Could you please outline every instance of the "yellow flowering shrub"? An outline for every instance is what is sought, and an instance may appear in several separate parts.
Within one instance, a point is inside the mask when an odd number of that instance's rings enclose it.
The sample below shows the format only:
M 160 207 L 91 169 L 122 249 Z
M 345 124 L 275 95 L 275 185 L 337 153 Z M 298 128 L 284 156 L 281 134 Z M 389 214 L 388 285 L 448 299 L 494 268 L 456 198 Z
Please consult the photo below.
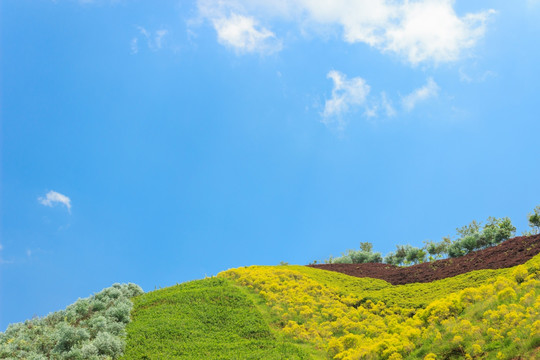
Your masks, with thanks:
M 317 269 L 294 266 L 257 266 L 233 269 L 219 274 L 255 291 L 264 299 L 276 321 L 276 325 L 285 333 L 296 340 L 308 342 L 327 351 L 329 357 L 342 360 L 363 359 L 428 359 L 446 358 L 457 353 L 464 358 L 474 359 L 487 357 L 492 358 L 511 359 L 514 355 L 529 351 L 540 344 L 540 255 L 523 265 L 508 269 L 477 271 L 457 277 L 426 284 L 416 284 L 393 286 L 381 280 L 352 278 L 346 275 Z M 463 286 L 463 280 L 472 281 L 473 287 Z M 434 286 L 436 294 L 429 292 L 429 286 Z M 390 300 L 385 302 L 383 294 L 387 294 Z

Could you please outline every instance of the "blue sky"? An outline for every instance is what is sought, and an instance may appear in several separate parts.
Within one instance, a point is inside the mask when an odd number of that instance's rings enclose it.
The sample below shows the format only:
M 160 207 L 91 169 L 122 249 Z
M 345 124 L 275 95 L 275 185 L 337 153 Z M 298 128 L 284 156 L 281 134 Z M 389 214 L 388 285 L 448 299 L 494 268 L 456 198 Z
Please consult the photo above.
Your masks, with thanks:
M 520 231 L 526 230 L 526 216 L 540 201 L 539 95 L 540 91 L 540 1 L 493 1 L 281 0 L 270 3 L 262 0 L 135 1 L 121 0 L 51 1 L 9 0 L 0 2 L 1 219 L 0 246 L 0 331 L 10 323 L 53 312 L 116 282 L 135 282 L 147 290 L 213 275 L 228 268 L 255 264 L 306 263 L 358 247 L 360 240 L 374 243 L 375 250 L 387 253 L 397 244 L 421 245 L 427 239 L 437 240 L 474 219 L 509 216 Z

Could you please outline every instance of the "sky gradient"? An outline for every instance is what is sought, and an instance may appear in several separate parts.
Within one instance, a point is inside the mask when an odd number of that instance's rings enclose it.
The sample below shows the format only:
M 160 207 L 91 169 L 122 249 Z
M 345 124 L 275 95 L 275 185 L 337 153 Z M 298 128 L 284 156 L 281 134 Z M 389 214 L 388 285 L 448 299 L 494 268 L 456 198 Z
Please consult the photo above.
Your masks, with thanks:
M 116 282 L 135 282 L 146 291 L 216 274 L 231 267 L 285 262 L 305 264 L 358 247 L 361 241 L 370 241 L 383 255 L 399 244 L 422 245 L 422 240 L 437 240 L 474 219 L 509 216 L 520 232 L 527 229 L 526 215 L 540 202 L 540 101 L 540 1 L 363 0 L 359 1 L 294 0 L 269 2 L 261 0 L 140 1 L 116 0 L 8 0 L 0 2 L 1 217 L 0 230 L 0 332 L 9 324 L 53 312 Z

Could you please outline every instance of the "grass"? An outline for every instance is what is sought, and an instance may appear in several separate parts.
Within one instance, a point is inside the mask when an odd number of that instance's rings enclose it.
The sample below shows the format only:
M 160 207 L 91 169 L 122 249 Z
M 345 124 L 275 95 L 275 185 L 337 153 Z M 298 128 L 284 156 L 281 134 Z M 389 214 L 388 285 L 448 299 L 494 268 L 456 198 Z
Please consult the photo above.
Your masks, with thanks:
M 519 288 L 514 298 L 503 300 L 493 296 L 466 307 L 458 317 L 451 319 L 443 325 L 438 325 L 437 329 L 441 334 L 441 340 L 436 342 L 424 339 L 415 350 L 411 352 L 407 358 L 411 360 L 421 358 L 429 352 L 433 352 L 443 359 L 462 359 L 465 352 L 474 354 L 473 344 L 477 344 L 479 350 L 474 358 L 485 359 L 539 359 L 540 335 L 535 325 L 530 325 L 536 320 L 540 320 L 538 316 L 538 301 L 535 305 L 531 300 L 527 305 L 525 294 L 530 293 L 532 300 L 540 295 L 540 288 L 537 282 L 524 288 Z M 464 341 L 459 344 L 452 344 L 452 338 L 457 335 L 463 336 Z M 484 330 L 490 326 L 501 337 L 495 338 Z M 466 327 L 459 325 L 467 322 L 476 328 L 472 331 Z M 519 317 L 519 321 L 511 321 L 514 316 Z M 494 319 L 499 318 L 501 323 L 497 323 Z
M 438 359 L 540 359 L 540 254 L 522 265 L 507 269 L 475 271 L 439 281 L 394 286 L 382 280 L 356 277 L 304 266 L 254 266 L 228 270 L 215 277 L 190 282 L 136 296 L 141 290 L 128 284 L 126 296 L 133 300 L 132 322 L 127 325 L 125 353 L 120 359 L 270 359 L 361 359 L 434 359 L 435 353 Z M 0 358 L 69 358 L 116 359 L 121 352 L 120 346 L 113 355 L 109 348 L 124 338 L 122 327 L 107 325 L 107 320 L 115 320 L 117 312 L 102 306 L 100 312 L 84 298 L 63 311 L 46 317 L 15 325 L 0 335 Z M 91 344 L 73 342 L 73 334 L 85 330 L 94 335 L 106 331 L 116 330 L 118 341 L 103 343 L 103 336 L 90 339 Z M 108 306 L 114 303 L 122 286 L 114 285 L 106 301 L 97 293 L 96 299 Z M 73 331 L 43 327 L 53 321 L 69 323 Z M 56 353 L 57 342 L 68 340 L 75 344 Z M 84 321 L 95 315 L 96 321 Z
M 228 270 L 217 275 L 232 280 L 246 289 L 264 297 L 274 316 L 279 318 L 282 331 L 296 339 L 302 339 L 329 351 L 327 356 L 339 359 L 414 359 L 433 358 L 434 353 L 441 359 L 516 359 L 521 356 L 525 359 L 537 358 L 540 341 L 540 254 L 524 264 L 510 268 L 494 270 L 480 270 L 428 283 L 419 283 L 395 286 L 381 280 L 368 278 L 358 278 L 335 272 L 300 266 L 254 266 Z
M 267 359 L 311 359 L 319 357 L 314 349 L 308 346 L 295 343 L 269 327 L 266 314 L 259 309 L 261 305 L 256 303 L 258 296 L 240 288 L 227 279 L 209 278 L 203 280 L 199 280 L 144 294 L 134 299 L 134 308 L 132 312 L 132 321 L 127 328 L 127 341 L 126 352 L 122 359 Z
M 417 283 L 402 285 L 393 285 L 383 280 L 368 278 L 359 278 L 340 273 L 303 266 L 291 265 L 282 267 L 299 272 L 324 285 L 336 289 L 340 294 L 347 295 L 353 294 L 375 302 L 382 301 L 388 305 L 395 305 L 408 308 L 425 308 L 429 303 L 453 293 L 469 287 L 479 286 L 486 283 L 491 279 L 508 274 L 509 269 L 489 270 L 478 270 L 452 277 L 427 283 Z

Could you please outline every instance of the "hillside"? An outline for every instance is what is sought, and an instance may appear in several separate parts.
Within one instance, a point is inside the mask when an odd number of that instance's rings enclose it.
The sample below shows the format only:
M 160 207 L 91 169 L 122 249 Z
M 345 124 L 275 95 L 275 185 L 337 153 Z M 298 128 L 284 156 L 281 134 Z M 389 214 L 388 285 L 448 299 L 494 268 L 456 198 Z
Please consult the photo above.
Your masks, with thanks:
M 115 298 L 97 307 L 101 313 L 94 313 L 94 301 L 103 295 L 97 294 L 88 300 L 82 299 L 67 309 L 44 318 L 11 325 L 5 333 L 0 333 L 0 359 L 311 359 L 539 359 L 540 341 L 540 235 L 511 239 L 495 247 L 472 253 L 467 256 L 402 268 L 385 265 L 351 265 L 353 277 L 325 266 L 253 266 L 227 270 L 216 276 L 138 295 L 136 288 L 116 285 L 116 289 L 136 289 L 121 299 L 123 311 L 131 309 L 124 304 L 127 298 L 132 300 L 131 320 L 126 327 L 111 327 L 125 343 L 119 344 L 117 338 L 111 338 L 113 348 L 109 347 L 99 321 L 126 324 L 125 316 L 119 317 Z M 121 294 L 116 290 L 107 290 L 103 294 Z M 48 353 L 39 354 L 40 349 L 47 349 Z
M 338 272 L 357 277 L 366 277 L 384 280 L 394 285 L 401 285 L 411 283 L 425 283 L 455 276 L 477 270 L 507 268 L 525 263 L 540 252 L 540 234 L 539 235 L 515 237 L 496 246 L 476 251 L 460 257 L 444 259 L 403 267 L 380 263 L 350 264 L 329 264 L 307 265 L 314 268 Z
M 246 287 L 253 289 L 263 297 L 267 304 L 280 319 L 277 325 L 288 335 L 327 351 L 328 357 L 336 359 L 456 359 L 515 359 L 537 359 L 537 349 L 540 345 L 540 254 L 523 264 L 510 268 L 494 270 L 479 270 L 429 283 L 419 283 L 403 285 L 392 285 L 382 280 L 355 277 L 308 267 L 288 266 L 280 267 L 254 267 L 233 269 L 219 275 L 229 278 Z
M 256 297 L 227 279 L 221 278 L 208 278 L 150 292 L 134 299 L 133 321 L 128 325 L 127 345 L 125 355 L 122 359 L 167 359 L 171 358 L 186 359 L 308 359 L 314 358 L 309 350 L 270 328 L 264 309 L 259 308 Z

